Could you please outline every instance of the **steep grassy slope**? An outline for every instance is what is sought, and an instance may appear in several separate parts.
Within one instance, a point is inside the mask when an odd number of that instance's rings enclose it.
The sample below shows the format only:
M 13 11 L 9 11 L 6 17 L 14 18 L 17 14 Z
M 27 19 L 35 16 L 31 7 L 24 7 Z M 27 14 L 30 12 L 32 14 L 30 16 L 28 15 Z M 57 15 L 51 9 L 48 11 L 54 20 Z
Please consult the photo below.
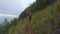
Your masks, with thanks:
M 60 13 L 58 13 L 58 12 L 57 8 L 58 10 L 57 6 L 59 6 L 60 8 L 60 0 L 59 0 L 55 2 L 54 3 L 42 10 L 38 10 L 37 12 L 32 15 L 32 21 L 30 22 L 29 21 L 27 17 L 18 21 L 18 24 L 16 26 L 12 26 L 9 30 L 8 33 L 11 34 L 29 34 L 29 23 L 31 23 L 32 23 L 32 26 L 35 34 L 56 34 L 58 29 L 59 29 L 58 25 L 59 26 L 58 24 L 60 24 L 60 19 L 57 21 L 57 16 L 59 16 L 60 18 Z

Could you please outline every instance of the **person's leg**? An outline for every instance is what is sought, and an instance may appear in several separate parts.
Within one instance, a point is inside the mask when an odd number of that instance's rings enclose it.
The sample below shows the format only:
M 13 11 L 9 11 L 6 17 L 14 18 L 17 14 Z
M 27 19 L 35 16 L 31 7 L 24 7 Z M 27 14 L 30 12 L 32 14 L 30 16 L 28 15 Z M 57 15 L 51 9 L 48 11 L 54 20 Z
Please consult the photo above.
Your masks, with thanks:
M 31 20 L 31 15 L 29 18 L 30 22 Z

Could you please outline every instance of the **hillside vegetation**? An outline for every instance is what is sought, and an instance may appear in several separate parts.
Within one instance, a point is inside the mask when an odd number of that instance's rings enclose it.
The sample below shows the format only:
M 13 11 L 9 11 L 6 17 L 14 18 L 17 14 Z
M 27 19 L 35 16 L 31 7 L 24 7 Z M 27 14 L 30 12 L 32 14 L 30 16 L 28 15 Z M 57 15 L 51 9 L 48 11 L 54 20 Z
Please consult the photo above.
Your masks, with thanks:
M 59 34 L 60 28 L 60 0 L 35 0 L 37 1 L 32 4 L 30 5 L 32 6 L 27 7 L 20 15 L 16 22 L 14 21 L 12 21 L 12 26 L 11 24 L 9 29 L 8 27 L 8 31 L 5 32 L 8 32 L 3 34 L 30 34 L 30 30 L 29 32 L 30 28 L 29 30 L 30 25 L 29 27 L 30 23 L 32 26 L 31 26 L 33 30 L 31 30 L 35 33 L 33 34 Z M 28 12 L 32 12 L 32 16 L 31 23 L 29 20 L 27 16 Z

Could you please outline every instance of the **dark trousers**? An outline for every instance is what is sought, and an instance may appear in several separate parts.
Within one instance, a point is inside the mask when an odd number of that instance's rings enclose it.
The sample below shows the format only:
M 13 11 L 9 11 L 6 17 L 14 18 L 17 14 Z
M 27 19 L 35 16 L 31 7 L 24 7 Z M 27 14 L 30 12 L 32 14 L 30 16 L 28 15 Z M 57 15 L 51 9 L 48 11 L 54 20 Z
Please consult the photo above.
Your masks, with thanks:
M 31 21 L 31 15 L 29 18 L 29 21 Z

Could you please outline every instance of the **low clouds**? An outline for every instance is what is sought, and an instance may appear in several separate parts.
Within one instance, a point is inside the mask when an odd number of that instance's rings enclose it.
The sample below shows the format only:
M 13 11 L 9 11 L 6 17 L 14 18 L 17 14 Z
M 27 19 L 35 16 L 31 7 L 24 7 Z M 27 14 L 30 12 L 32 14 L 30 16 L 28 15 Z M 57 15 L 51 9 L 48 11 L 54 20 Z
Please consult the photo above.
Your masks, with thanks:
M 5 14 L 0 14 L 0 17 L 19 17 L 17 15 L 13 15 Z

